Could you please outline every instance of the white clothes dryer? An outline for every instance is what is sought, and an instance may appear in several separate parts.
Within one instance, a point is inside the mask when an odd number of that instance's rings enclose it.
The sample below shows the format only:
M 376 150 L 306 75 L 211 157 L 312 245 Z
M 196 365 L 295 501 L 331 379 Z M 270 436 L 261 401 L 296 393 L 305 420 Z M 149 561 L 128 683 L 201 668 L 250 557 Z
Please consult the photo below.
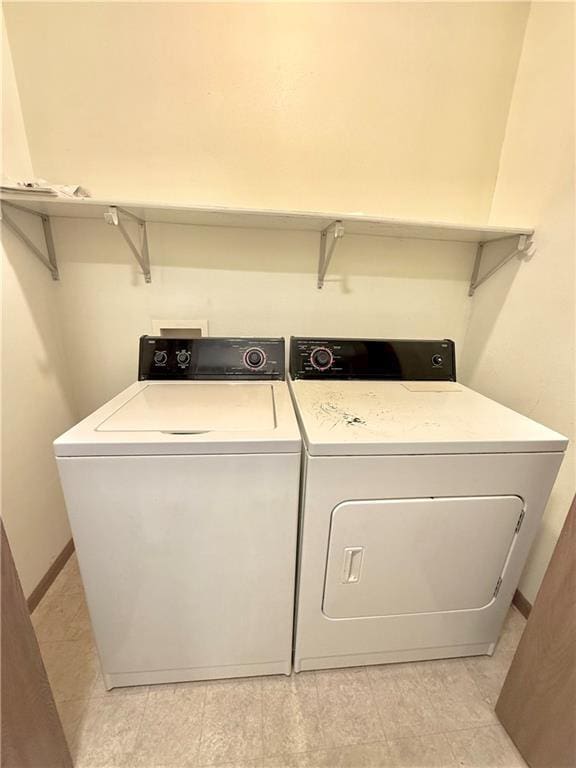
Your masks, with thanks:
M 567 446 L 566 438 L 456 382 L 453 341 L 401 341 L 292 338 L 290 356 L 290 385 L 304 442 L 295 649 L 295 671 L 492 653 Z

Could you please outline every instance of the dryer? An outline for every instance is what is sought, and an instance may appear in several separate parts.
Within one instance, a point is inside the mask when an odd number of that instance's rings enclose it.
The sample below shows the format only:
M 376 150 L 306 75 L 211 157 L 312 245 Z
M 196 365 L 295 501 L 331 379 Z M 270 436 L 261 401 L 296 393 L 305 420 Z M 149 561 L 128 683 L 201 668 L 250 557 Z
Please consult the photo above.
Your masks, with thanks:
M 139 380 L 55 441 L 55 452 L 106 687 L 291 672 L 294 592 L 301 441 L 284 374 L 284 339 L 252 338 L 171 339 L 145 336 L 140 341 Z
M 294 669 L 302 670 L 484 654 L 492 654 L 568 443 L 565 437 L 456 382 L 454 343 L 450 340 L 418 341 L 292 338 L 290 354 L 290 385 L 304 443 Z

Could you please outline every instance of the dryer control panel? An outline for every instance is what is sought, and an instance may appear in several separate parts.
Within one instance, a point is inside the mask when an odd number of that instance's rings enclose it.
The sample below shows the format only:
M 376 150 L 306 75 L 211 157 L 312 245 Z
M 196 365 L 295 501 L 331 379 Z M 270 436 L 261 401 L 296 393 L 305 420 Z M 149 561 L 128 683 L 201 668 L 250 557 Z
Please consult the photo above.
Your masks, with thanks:
M 293 379 L 355 379 L 431 381 L 456 381 L 455 356 L 455 346 L 452 340 L 399 340 L 310 338 L 292 337 L 290 344 L 290 373 Z
M 285 376 L 285 343 L 283 338 L 195 338 L 191 339 L 159 337 L 145 335 L 140 338 L 139 371 L 138 380 L 223 380 L 227 379 L 258 380 L 283 380 Z

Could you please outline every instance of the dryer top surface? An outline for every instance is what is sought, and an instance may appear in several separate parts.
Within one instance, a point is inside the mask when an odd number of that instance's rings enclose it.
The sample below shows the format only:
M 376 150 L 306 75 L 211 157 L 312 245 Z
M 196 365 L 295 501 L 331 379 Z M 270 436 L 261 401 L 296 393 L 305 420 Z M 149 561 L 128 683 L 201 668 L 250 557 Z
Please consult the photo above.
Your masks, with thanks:
M 567 439 L 558 433 L 458 383 L 451 382 L 383 381 L 355 381 L 289 380 L 307 449 L 310 455 L 372 455 L 537 452 L 563 452 L 567 445 Z

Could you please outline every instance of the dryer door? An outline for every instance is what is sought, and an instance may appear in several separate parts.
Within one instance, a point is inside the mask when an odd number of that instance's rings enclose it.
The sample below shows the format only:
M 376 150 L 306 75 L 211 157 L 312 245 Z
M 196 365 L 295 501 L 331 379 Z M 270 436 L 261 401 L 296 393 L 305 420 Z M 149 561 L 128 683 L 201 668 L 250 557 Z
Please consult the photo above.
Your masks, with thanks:
M 330 618 L 349 618 L 480 609 L 491 602 L 515 539 L 523 508 L 523 500 L 516 496 L 493 496 L 359 501 L 344 502 L 333 509 L 324 592 L 323 612 Z

